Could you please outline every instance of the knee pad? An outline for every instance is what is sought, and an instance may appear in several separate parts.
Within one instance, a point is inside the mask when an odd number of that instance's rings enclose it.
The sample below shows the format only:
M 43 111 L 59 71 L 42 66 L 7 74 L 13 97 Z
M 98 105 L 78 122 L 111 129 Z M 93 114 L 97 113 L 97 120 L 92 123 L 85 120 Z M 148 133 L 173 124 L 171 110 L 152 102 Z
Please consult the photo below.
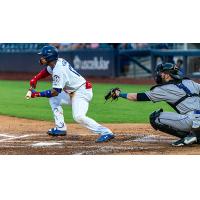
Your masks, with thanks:
M 158 109 L 160 110 L 154 111 L 154 112 L 150 114 L 149 118 L 151 126 L 156 130 L 158 130 L 158 124 L 155 122 L 158 117 L 159 117 L 161 112 L 163 112 L 163 109 Z

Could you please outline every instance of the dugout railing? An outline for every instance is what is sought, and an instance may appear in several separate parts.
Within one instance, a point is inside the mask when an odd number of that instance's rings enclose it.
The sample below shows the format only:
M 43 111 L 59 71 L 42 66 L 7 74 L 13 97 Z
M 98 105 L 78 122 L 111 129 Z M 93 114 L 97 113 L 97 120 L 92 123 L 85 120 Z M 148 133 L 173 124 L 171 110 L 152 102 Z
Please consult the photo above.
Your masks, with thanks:
M 154 69 L 157 64 L 158 58 L 162 58 L 160 59 L 164 62 L 173 62 L 176 60 L 173 58 L 177 57 L 182 58 L 183 64 L 182 68 L 183 70 L 184 75 L 193 78 L 199 78 L 200 76 L 200 50 L 152 50 L 151 53 L 151 61 L 152 71 L 154 71 Z
M 116 76 L 120 76 L 124 75 L 122 73 L 123 64 L 125 61 L 125 63 L 129 61 L 133 63 L 139 68 L 140 68 L 145 72 L 143 73 L 152 74 L 152 72 L 151 68 L 148 68 L 142 61 L 141 63 L 141 58 L 149 57 L 151 53 L 150 53 L 151 51 L 147 49 L 142 49 L 140 50 L 119 50 L 117 56 L 117 66 L 118 66 L 116 70 Z
M 138 66 L 136 67 L 143 69 L 145 74 L 146 73 L 151 74 L 154 72 L 156 65 L 162 62 L 171 62 L 176 63 L 177 59 L 182 60 L 182 66 L 180 66 L 182 73 L 186 76 L 193 78 L 200 78 L 200 50 L 120 50 L 118 54 L 118 59 L 117 65 L 118 65 L 116 74 L 117 76 L 121 76 L 122 75 L 120 71 L 122 66 L 120 64 L 122 59 L 126 58 L 128 60 L 132 62 Z M 146 57 L 150 57 L 150 68 L 146 68 L 148 67 L 141 63 L 139 58 Z

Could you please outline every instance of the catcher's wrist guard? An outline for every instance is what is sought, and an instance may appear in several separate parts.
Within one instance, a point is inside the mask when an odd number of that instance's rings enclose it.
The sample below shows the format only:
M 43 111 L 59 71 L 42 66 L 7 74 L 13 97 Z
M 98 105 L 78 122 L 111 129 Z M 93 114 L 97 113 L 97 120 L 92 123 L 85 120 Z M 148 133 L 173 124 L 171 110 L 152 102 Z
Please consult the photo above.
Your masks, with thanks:
M 128 94 L 126 93 L 121 93 L 120 92 L 119 97 L 127 99 Z

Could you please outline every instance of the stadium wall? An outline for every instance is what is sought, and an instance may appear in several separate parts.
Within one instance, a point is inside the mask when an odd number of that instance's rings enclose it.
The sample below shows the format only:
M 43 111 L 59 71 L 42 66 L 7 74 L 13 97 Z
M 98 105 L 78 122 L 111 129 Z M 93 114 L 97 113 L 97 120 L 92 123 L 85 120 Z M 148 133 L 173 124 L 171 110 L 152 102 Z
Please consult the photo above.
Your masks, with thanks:
M 151 56 L 151 70 L 150 74 L 154 71 L 158 58 L 162 58 L 163 62 L 166 62 L 169 57 L 174 58 L 172 57 L 178 56 L 183 58 L 183 69 L 184 75 L 195 78 L 200 78 L 200 50 L 191 50 L 187 51 L 179 50 L 143 50 L 119 51 L 111 49 L 83 49 L 81 50 L 75 50 L 60 52 L 60 57 L 64 58 L 72 64 L 76 70 L 80 73 L 85 76 L 98 77 L 113 77 L 120 76 L 120 59 L 122 56 L 126 56 L 126 59 L 132 60 L 132 62 L 136 62 L 131 58 L 138 57 L 147 56 Z M 39 57 L 36 52 L 18 52 L 13 53 L 11 52 L 7 53 L 3 52 L 5 53 L 0 53 L 0 73 L 6 72 L 33 73 L 37 72 L 41 70 L 41 66 L 39 64 Z M 144 67 L 140 63 L 136 63 L 138 67 Z
M 100 49 L 94 50 L 88 49 L 84 50 L 78 50 L 63 52 L 60 53 L 60 57 L 63 57 L 75 67 L 75 69 L 83 75 L 92 76 L 97 76 L 112 77 L 116 76 L 116 54 L 117 52 L 115 50 L 105 49 L 104 50 Z M 37 72 L 41 70 L 41 66 L 39 64 L 39 56 L 34 52 L 25 52 L 23 53 L 0 53 L 0 72 Z

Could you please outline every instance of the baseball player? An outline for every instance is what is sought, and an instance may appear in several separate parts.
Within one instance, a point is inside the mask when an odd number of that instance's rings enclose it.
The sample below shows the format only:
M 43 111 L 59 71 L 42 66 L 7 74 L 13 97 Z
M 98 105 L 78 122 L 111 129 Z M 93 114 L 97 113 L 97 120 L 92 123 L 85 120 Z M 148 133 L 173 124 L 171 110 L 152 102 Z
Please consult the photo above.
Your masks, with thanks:
M 180 139 L 172 143 L 173 146 L 180 146 L 187 145 L 200 142 L 200 84 L 197 83 L 187 78 L 180 77 L 179 71 L 176 65 L 171 63 L 165 63 L 157 66 L 154 74 L 154 78 L 157 84 L 153 87 L 149 91 L 140 93 L 122 93 L 119 88 L 115 88 L 110 91 L 105 98 L 106 100 L 110 98 L 115 99 L 119 97 L 133 101 L 150 101 L 155 102 L 164 101 L 168 103 L 176 112 L 163 112 L 163 108 L 150 114 L 150 123 L 155 130 L 159 130 L 161 131 L 180 138 Z
M 44 46 L 39 54 L 41 56 L 40 60 L 40 64 L 45 67 L 45 68 L 30 81 L 31 91 L 31 98 L 41 97 L 45 97 L 49 98 L 49 102 L 54 116 L 55 122 L 56 127 L 49 130 L 48 134 L 52 136 L 65 136 L 67 131 L 67 127 L 64 120 L 62 105 L 65 104 L 70 104 L 72 107 L 72 111 L 74 120 L 94 133 L 101 135 L 95 142 L 105 142 L 114 138 L 114 134 L 107 128 L 99 124 L 92 119 L 86 116 L 89 107 L 89 103 L 92 99 L 93 94 L 92 90 L 92 86 L 90 82 L 85 80 L 67 61 L 62 58 L 59 58 L 58 54 L 58 50 L 53 46 Z M 52 85 L 52 89 L 40 92 L 37 92 L 31 88 L 35 89 L 38 81 L 39 80 L 48 76 L 51 75 L 53 79 Z

